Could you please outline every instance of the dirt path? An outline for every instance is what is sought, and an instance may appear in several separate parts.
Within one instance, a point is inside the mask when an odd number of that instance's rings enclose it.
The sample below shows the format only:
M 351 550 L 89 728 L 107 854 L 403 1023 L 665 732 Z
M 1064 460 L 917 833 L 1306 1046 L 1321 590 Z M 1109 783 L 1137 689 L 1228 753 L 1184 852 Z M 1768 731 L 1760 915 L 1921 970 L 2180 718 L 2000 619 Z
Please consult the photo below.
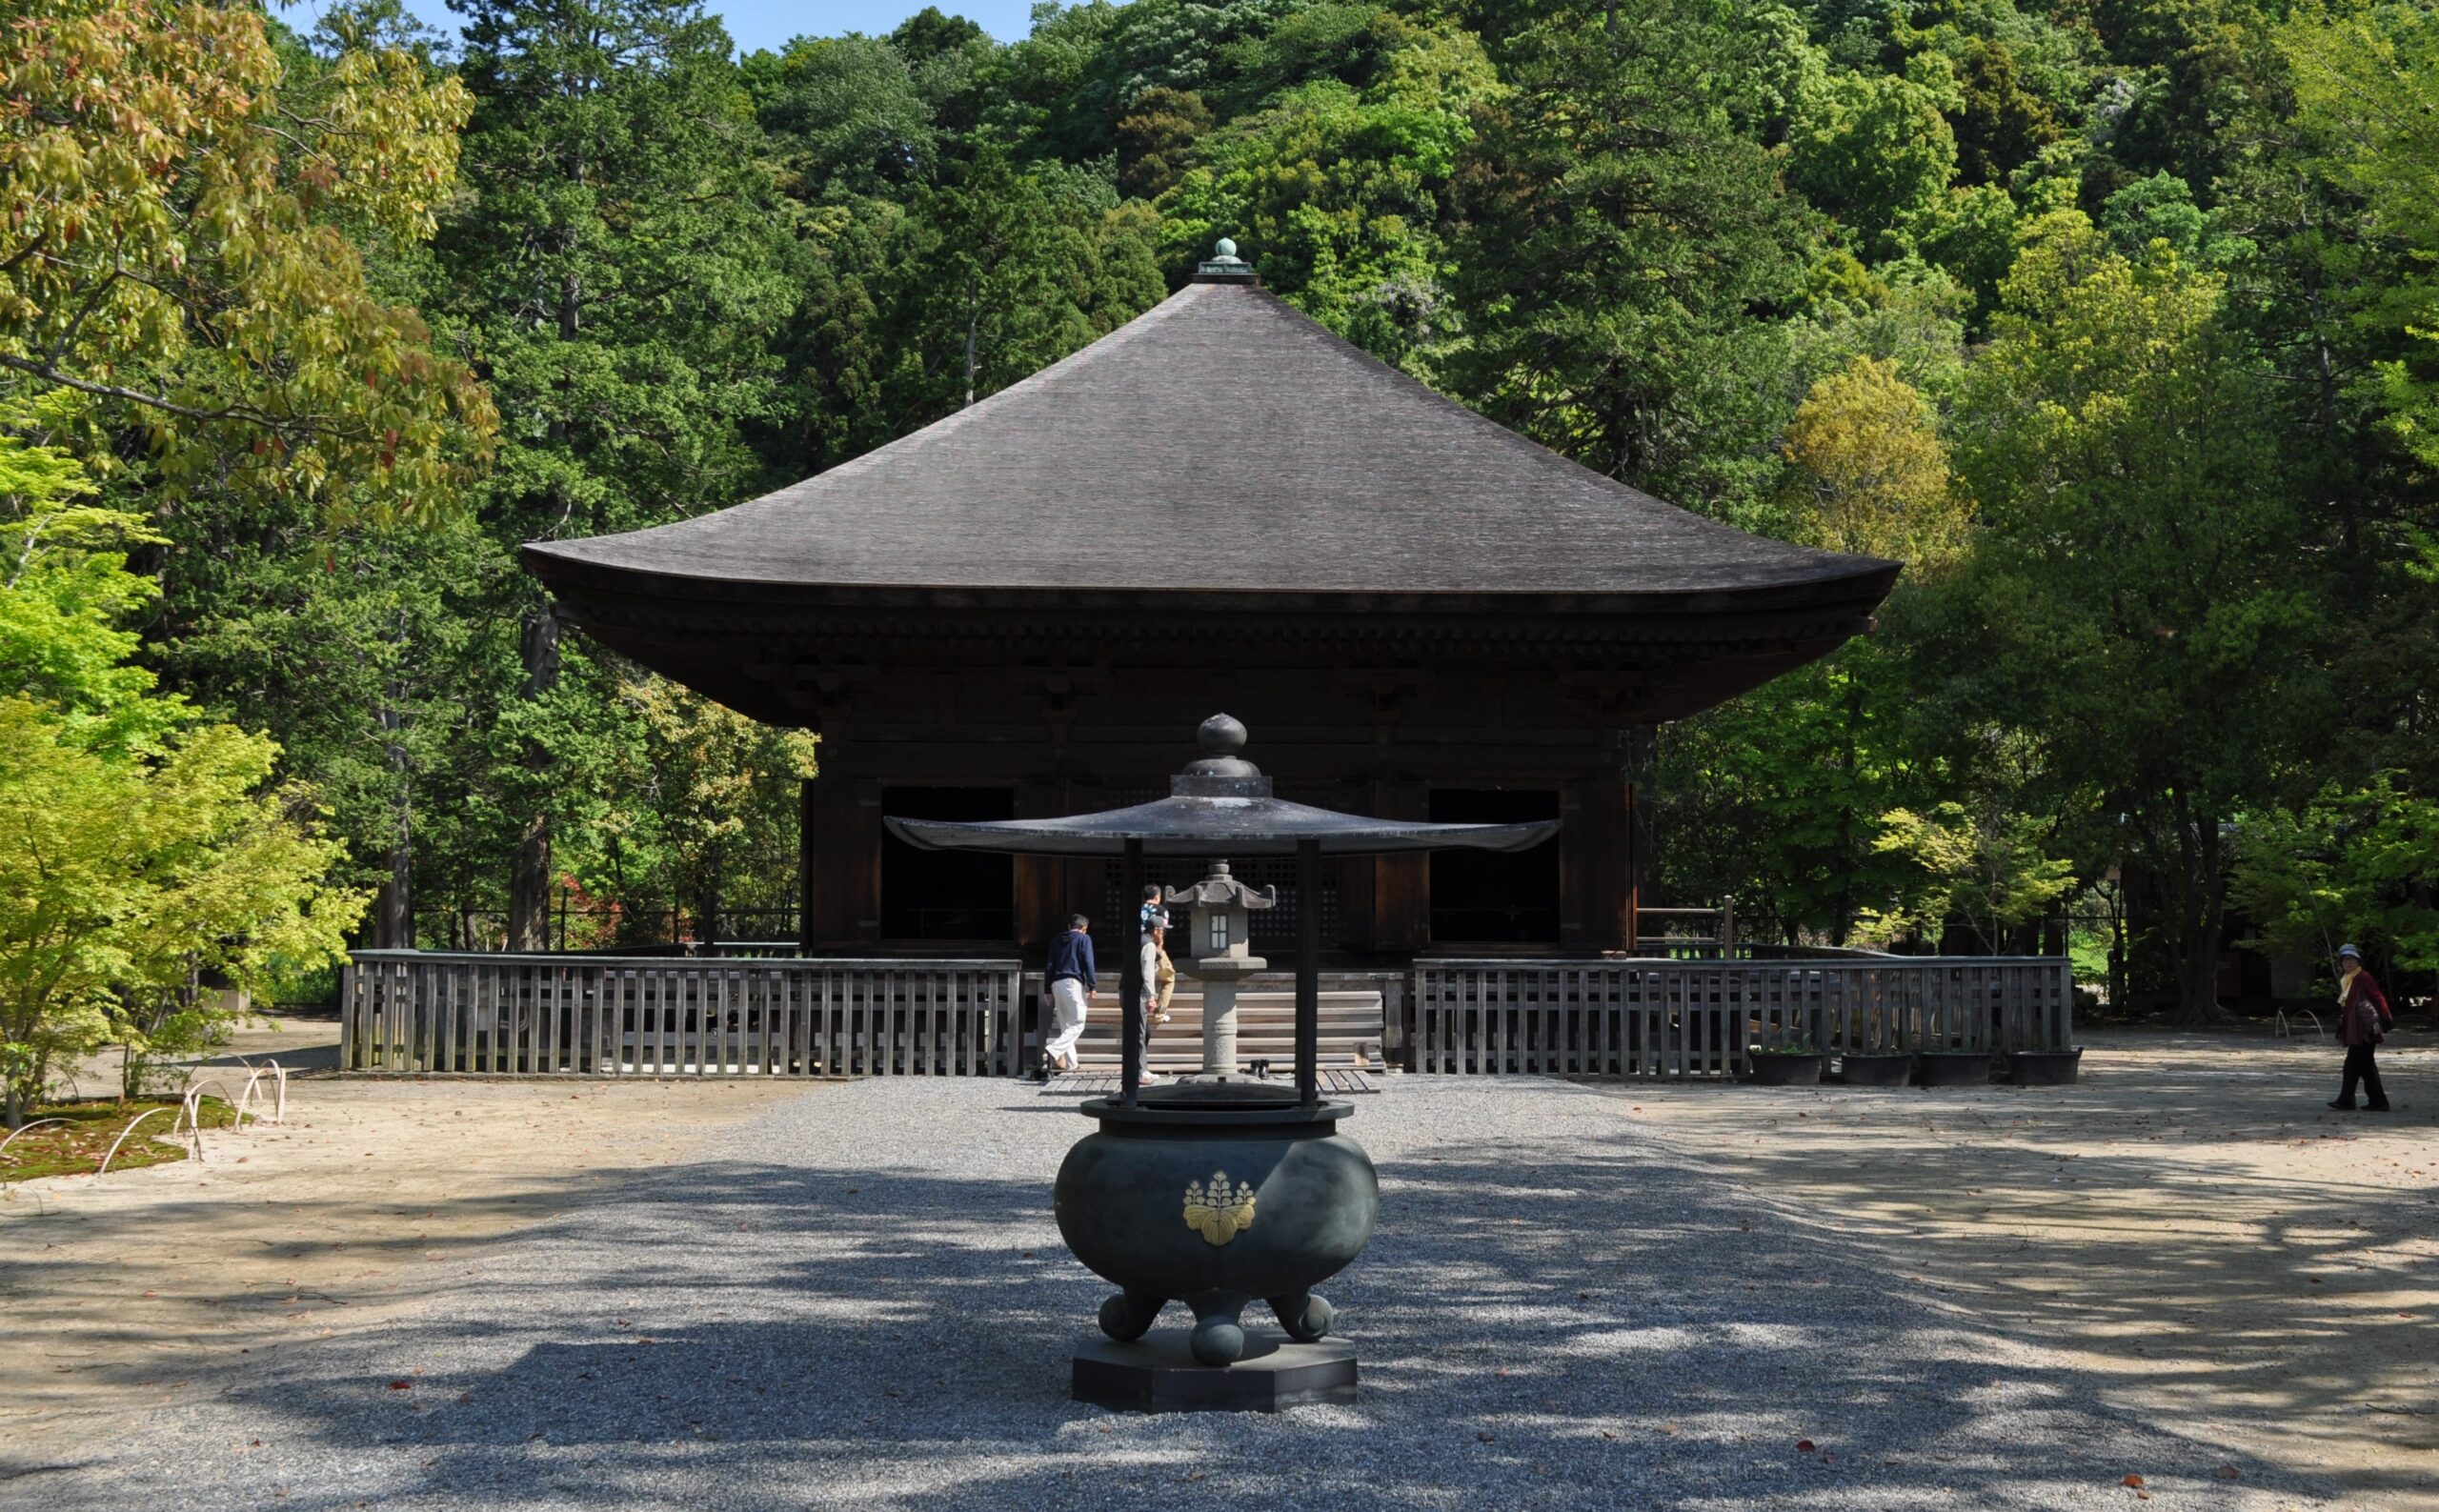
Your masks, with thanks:
M 0 1186 L 0 1355 L 12 1368 L 0 1402 L 0 1441 L 58 1453 L 105 1417 L 210 1390 L 215 1365 L 242 1355 L 304 1348 L 373 1325 L 402 1307 L 461 1282 L 469 1252 L 599 1200 L 631 1176 L 683 1160 L 705 1134 L 788 1097 L 824 1095 L 822 1083 L 383 1081 L 292 1079 L 287 1123 L 207 1136 L 209 1159 L 92 1178 L 68 1177 Z M 275 1038 L 282 1059 L 310 1049 L 311 1032 Z
M 2114 1401 L 2173 1430 L 2242 1442 L 2268 1460 L 2328 1473 L 2369 1509 L 2439 1508 L 2439 1052 L 2401 1036 L 2382 1057 L 2398 1112 L 2384 1119 L 2328 1112 L 2338 1067 L 2334 1049 L 2211 1037 L 2091 1036 L 2080 1085 L 2061 1089 L 1888 1092 L 1656 1086 L 1625 1092 L 1620 1108 L 1692 1156 L 1876 1250 L 1891 1280 L 2058 1349 L 2109 1381 Z

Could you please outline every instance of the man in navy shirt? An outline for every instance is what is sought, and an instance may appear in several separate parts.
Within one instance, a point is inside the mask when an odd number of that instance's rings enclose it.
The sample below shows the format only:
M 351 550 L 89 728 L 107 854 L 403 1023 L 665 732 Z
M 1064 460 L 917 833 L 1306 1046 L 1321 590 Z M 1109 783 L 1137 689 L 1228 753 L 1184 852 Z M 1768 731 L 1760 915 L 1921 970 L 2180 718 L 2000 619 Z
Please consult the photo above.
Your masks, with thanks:
M 1070 917 L 1069 929 L 1050 943 L 1046 975 L 1050 999 L 1051 1021 L 1044 1046 L 1044 1073 L 1073 1071 L 1079 1066 L 1077 1049 L 1097 986 L 1095 952 L 1089 936 L 1090 920 L 1078 913 Z

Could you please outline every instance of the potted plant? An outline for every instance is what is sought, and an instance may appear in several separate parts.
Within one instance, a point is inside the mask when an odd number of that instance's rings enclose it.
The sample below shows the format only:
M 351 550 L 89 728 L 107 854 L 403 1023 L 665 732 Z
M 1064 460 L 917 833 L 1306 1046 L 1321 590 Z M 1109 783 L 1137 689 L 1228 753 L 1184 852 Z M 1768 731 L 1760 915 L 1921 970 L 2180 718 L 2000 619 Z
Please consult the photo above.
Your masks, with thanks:
M 1748 1046 L 1747 1058 L 1753 1082 L 1766 1086 L 1816 1085 L 1820 1082 L 1826 1058 L 1803 1036 L 1792 1036 L 1769 1045 Z
M 1899 1050 L 1848 1050 L 1839 1057 L 1839 1079 L 1844 1084 L 1853 1086 L 1903 1086 L 1910 1077 L 1916 1059 L 1912 1051 Z
M 1981 1085 L 1990 1080 L 1991 1057 L 1988 1051 L 1927 1047 L 1916 1054 L 1916 1079 L 1925 1087 Z
M 2009 1082 L 2024 1086 L 2070 1084 L 2077 1079 L 2082 1046 L 2049 1050 L 2012 1050 L 2007 1053 L 2007 1073 Z

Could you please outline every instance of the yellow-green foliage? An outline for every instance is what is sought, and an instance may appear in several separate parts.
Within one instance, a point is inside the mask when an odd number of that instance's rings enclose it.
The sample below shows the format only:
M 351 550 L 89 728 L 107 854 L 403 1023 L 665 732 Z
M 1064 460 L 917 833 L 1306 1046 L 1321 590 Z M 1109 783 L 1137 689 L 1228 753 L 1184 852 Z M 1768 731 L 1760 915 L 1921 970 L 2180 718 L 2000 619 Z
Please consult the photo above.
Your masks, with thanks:
M 1800 532 L 1815 545 L 1919 563 L 1945 560 L 1962 547 L 1967 520 L 1962 498 L 1951 483 L 1948 454 L 1925 397 L 1899 375 L 1896 361 L 1859 354 L 1846 368 L 1815 383 L 1787 426 L 1784 448 L 1795 492 Z
M 2398 328 L 2421 350 L 2417 357 L 2377 363 L 2378 383 L 2398 436 L 2426 463 L 2439 465 L 2439 18 L 2426 6 L 2372 5 L 2336 18 L 2308 13 L 2289 21 L 2279 32 L 2304 122 L 2334 142 L 2333 166 L 2341 178 L 2365 197 L 2375 230 L 2402 244 L 2423 274 L 2394 292 L 2378 323 Z
M 602 817 L 604 838 L 635 857 L 654 857 L 684 903 L 698 909 L 735 892 L 794 820 L 798 781 L 817 775 L 817 738 L 807 733 L 764 725 L 657 675 L 640 675 L 622 684 L 623 701 L 635 719 L 615 764 L 618 789 L 626 797 Z M 708 940 L 715 920 L 695 919 Z
M 44 704 L 12 696 L 0 700 L 0 1039 L 5 1038 L 10 1112 L 21 1110 L 63 1061 L 109 1043 L 131 1041 L 138 1054 L 148 1048 L 150 1009 L 175 998 L 198 968 L 221 971 L 242 986 L 257 980 L 280 958 L 312 961 L 339 957 L 365 896 L 325 886 L 341 848 L 292 809 L 298 796 L 268 785 L 276 749 L 270 740 L 223 724 L 194 724 L 144 753 L 111 756 L 90 749 Z
M 135 1056 L 199 1038 L 208 1019 L 185 992 L 200 971 L 250 985 L 279 962 L 311 964 L 338 957 L 365 897 L 325 883 L 342 857 L 301 793 L 271 783 L 277 748 L 268 737 L 199 719 L 183 700 L 152 694 L 151 675 L 123 665 L 133 638 L 114 622 L 151 590 L 125 568 L 124 546 L 146 537 L 131 515 L 84 504 L 89 485 L 58 454 L 0 433 L 0 547 L 12 570 L 0 582 L 0 673 L 11 680 L 0 702 L 0 1067 L 11 1124 L 61 1063 L 106 1043 L 125 1043 Z
M 128 614 L 155 596 L 156 584 L 127 570 L 125 547 L 162 541 L 138 515 L 92 503 L 91 481 L 72 457 L 58 448 L 29 445 L 0 429 L 0 686 L 46 700 L 69 722 L 85 727 L 88 743 L 121 745 L 159 732 L 161 716 L 175 714 L 176 703 L 145 697 L 155 682 L 150 671 L 126 664 L 140 638 L 121 623 Z
M 1910 860 L 1921 871 L 1922 884 L 1905 905 L 1885 913 L 1867 911 L 1858 930 L 1865 937 L 1886 939 L 1915 927 L 1937 933 L 1951 917 L 1970 919 L 1989 948 L 1999 949 L 2005 929 L 2039 917 L 2074 885 L 2072 862 L 2044 853 L 2045 820 L 1987 804 L 1979 813 L 1948 800 L 1922 814 L 1900 807 L 1881 816 L 1882 831 L 1874 849 Z
M 490 402 L 465 365 L 435 355 L 422 319 L 370 292 L 354 236 L 414 242 L 432 234 L 434 207 L 452 185 L 469 97 L 456 81 L 428 79 L 416 59 L 396 50 L 349 50 L 312 81 L 289 81 L 256 9 L 172 0 L 27 0 L 0 37 L 0 369 L 29 393 L 65 387 L 105 402 L 76 440 L 90 461 L 107 466 L 118 427 L 143 426 L 165 477 L 185 482 L 234 473 L 319 497 L 367 494 L 375 508 L 414 504 L 454 477 L 456 457 L 493 425 Z

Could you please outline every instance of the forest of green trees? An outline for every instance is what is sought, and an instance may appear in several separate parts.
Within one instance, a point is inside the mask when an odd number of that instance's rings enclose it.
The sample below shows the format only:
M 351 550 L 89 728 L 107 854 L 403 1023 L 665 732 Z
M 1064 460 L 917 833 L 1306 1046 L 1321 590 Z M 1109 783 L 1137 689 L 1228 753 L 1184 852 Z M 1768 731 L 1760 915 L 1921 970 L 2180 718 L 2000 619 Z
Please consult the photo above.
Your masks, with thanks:
M 0 1026 L 25 1047 L 37 999 L 117 1015 L 179 972 L 301 970 L 341 938 L 528 946 L 607 937 L 664 938 L 791 897 L 796 782 L 818 762 L 810 737 L 756 726 L 561 632 L 514 554 L 520 541 L 629 530 L 720 508 L 852 458 L 1020 378 L 1148 309 L 1227 234 L 1284 298 L 1417 378 L 1588 466 L 1737 527 L 1909 562 L 1874 636 L 1657 739 L 1658 901 L 1715 901 L 1784 937 L 1857 943 L 1947 934 L 2008 947 L 2065 914 L 2127 921 L 2117 995 L 2207 1010 L 2225 922 L 2313 956 L 2356 937 L 2409 978 L 2439 965 L 2439 17 L 2423 0 L 1162 0 L 1039 7 L 1022 42 L 929 9 L 885 36 L 808 37 L 739 58 L 718 22 L 686 0 L 461 0 L 462 36 L 422 31 L 389 0 L 337 6 L 305 34 L 273 11 L 201 0 L 15 0 L 0 161 Z M 92 850 L 183 783 L 191 824 L 128 849 L 143 898 L 61 881 L 58 857 Z

